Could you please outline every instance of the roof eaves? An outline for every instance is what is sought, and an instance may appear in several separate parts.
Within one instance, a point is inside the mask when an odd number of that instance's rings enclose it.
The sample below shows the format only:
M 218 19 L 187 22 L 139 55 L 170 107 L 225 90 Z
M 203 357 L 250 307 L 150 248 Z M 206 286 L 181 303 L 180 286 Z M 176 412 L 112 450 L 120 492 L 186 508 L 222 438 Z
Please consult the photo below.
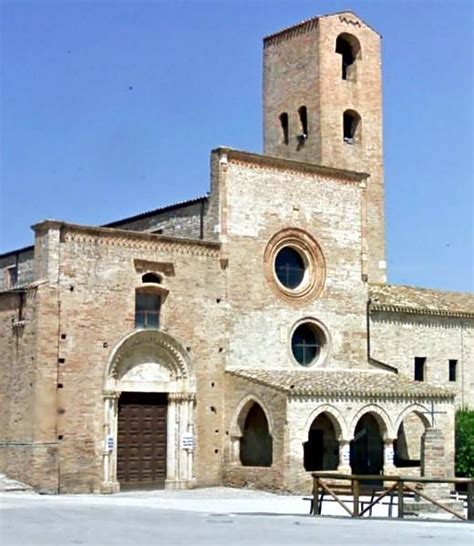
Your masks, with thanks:
M 11 255 L 15 255 L 29 252 L 34 251 L 34 245 L 29 245 L 31 246 L 26 246 L 21 248 L 5 252 L 5 253 L 0 254 L 0 259 L 5 258 Z
M 192 199 L 183 201 L 148 211 L 129 217 L 101 225 L 101 227 L 107 227 L 111 228 L 119 226 L 124 224 L 141 220 L 159 214 L 182 208 L 185 208 L 194 204 L 207 201 L 208 197 L 206 196 L 202 196 Z

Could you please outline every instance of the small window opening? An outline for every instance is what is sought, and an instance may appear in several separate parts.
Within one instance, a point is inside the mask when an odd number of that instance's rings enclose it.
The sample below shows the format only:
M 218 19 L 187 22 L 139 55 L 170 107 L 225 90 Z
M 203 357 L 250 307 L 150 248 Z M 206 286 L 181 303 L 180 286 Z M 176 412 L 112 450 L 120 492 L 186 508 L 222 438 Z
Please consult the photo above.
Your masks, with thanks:
M 308 125 L 307 114 L 307 110 L 306 106 L 301 106 L 298 111 L 301 125 L 301 137 L 304 141 L 308 136 Z
M 158 275 L 154 273 L 147 273 L 142 276 L 142 282 L 145 283 L 149 283 L 160 284 L 161 282 L 161 277 Z
M 424 381 L 425 379 L 426 357 L 415 357 L 414 362 L 414 380 L 417 381 Z
M 161 228 L 151 231 L 152 234 L 162 234 L 163 232 L 163 228 Z
M 18 268 L 15 264 L 15 266 L 8 267 L 6 270 L 6 284 L 7 288 L 12 288 L 16 286 L 18 282 Z
M 349 144 L 354 144 L 360 140 L 360 117 L 357 112 L 350 110 L 346 110 L 343 115 L 343 141 Z
M 454 359 L 450 359 L 449 362 L 449 381 L 454 383 L 457 379 L 457 367 L 458 361 Z
M 343 80 L 355 80 L 355 64 L 357 59 L 360 58 L 360 44 L 356 37 L 346 33 L 339 35 L 336 41 L 336 53 L 341 54 L 341 75 Z
M 288 114 L 283 112 L 280 116 L 280 121 L 282 133 L 282 139 L 283 143 L 287 145 L 289 142 L 289 127 Z
M 153 292 L 136 292 L 135 315 L 135 327 L 144 329 L 151 328 L 157 329 L 159 326 L 159 321 L 161 301 L 160 295 Z

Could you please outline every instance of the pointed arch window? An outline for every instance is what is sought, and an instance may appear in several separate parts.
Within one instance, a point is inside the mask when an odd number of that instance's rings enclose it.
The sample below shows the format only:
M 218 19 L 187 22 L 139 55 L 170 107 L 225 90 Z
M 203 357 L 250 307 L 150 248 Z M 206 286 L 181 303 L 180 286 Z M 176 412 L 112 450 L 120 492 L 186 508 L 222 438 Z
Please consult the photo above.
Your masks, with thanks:
M 264 467 L 268 467 L 272 465 L 272 437 L 269 432 L 268 422 L 265 413 L 259 404 L 254 402 L 249 409 L 244 421 L 243 432 L 240 442 L 240 458 L 242 466 Z

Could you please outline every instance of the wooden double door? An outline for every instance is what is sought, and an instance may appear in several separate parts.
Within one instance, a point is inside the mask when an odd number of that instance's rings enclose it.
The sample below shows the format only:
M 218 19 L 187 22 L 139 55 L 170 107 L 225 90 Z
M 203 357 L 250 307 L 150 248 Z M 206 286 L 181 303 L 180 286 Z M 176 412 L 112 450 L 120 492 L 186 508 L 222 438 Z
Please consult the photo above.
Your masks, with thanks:
M 163 488 L 166 476 L 167 431 L 166 423 L 167 417 L 167 395 L 159 393 L 141 393 L 123 392 L 119 399 L 118 418 L 117 453 L 117 477 L 122 489 L 133 488 Z

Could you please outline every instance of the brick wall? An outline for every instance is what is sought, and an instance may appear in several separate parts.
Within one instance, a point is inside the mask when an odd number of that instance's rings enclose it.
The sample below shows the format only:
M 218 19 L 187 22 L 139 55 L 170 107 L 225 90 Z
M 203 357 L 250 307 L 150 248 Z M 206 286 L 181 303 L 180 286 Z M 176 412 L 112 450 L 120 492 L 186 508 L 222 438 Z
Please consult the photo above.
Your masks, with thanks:
M 362 280 L 361 239 L 361 210 L 363 189 L 356 183 L 317 174 L 294 171 L 289 168 L 275 168 L 263 158 L 260 165 L 229 154 L 228 164 L 221 165 L 220 178 L 221 192 L 225 193 L 221 198 L 223 251 L 228 260 L 226 271 L 228 309 L 227 334 L 228 343 L 227 366 L 302 369 L 292 359 L 289 347 L 290 331 L 298 321 L 305 318 L 313 318 L 324 324 L 328 331 L 329 356 L 321 365 L 327 367 L 367 367 L 366 316 L 367 286 Z M 321 295 L 316 299 L 295 304 L 284 300 L 275 293 L 265 275 L 263 256 L 270 237 L 287 227 L 300 228 L 313 236 L 320 246 L 325 259 L 326 281 Z
M 426 357 L 426 381 L 435 385 L 452 388 L 456 393 L 456 405 L 474 407 L 474 320 L 451 317 L 382 312 L 371 314 L 370 322 L 371 356 L 395 367 L 402 373 L 412 378 L 414 378 L 414 357 Z M 448 382 L 449 358 L 458 360 L 456 382 Z
M 366 195 L 367 213 L 364 223 L 367 240 L 367 274 L 372 282 L 385 282 L 386 276 L 384 229 L 384 213 L 381 70 L 380 35 L 351 13 L 347 12 L 329 16 L 321 17 L 269 37 L 264 42 L 264 148 L 266 154 L 370 174 Z M 341 55 L 335 52 L 337 36 L 345 32 L 356 38 L 360 44 L 360 54 L 355 63 L 356 78 L 343 80 L 341 74 Z M 343 113 L 347 110 L 355 110 L 361 118 L 359 137 L 353 144 L 343 141 Z M 298 110 L 303 104 L 307 107 L 309 124 L 307 139 L 301 142 L 296 136 L 302 132 Z M 289 116 L 290 134 L 289 143 L 284 145 L 279 117 L 282 112 L 287 112 Z

